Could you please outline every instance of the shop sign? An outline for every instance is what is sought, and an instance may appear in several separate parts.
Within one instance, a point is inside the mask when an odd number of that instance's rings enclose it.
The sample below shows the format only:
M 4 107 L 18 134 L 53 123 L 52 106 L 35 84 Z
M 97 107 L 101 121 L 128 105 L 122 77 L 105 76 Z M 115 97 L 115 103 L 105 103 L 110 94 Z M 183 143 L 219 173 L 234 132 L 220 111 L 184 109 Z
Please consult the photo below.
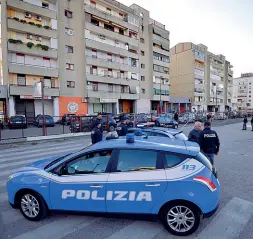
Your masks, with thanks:
M 20 98 L 23 99 L 43 99 L 40 97 L 34 97 L 31 95 L 24 95 L 22 96 L 21 94 Z M 51 96 L 44 96 L 44 99 L 51 99 Z
M 33 96 L 39 98 L 43 97 L 42 96 L 42 82 L 39 82 L 34 84 L 34 89 Z
M 104 99 L 100 98 L 100 103 L 117 103 L 118 101 L 118 99 Z
M 78 112 L 79 107 L 77 103 L 73 102 L 70 102 L 67 106 L 67 108 L 70 113 L 74 113 Z

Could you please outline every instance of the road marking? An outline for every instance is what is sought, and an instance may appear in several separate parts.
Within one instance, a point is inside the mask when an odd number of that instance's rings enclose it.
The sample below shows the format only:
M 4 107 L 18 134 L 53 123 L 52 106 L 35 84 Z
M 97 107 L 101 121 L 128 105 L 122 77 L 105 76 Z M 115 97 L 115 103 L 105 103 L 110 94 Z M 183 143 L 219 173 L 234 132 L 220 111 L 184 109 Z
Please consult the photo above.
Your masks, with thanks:
M 253 203 L 235 197 L 228 202 L 225 206 L 212 220 L 207 227 L 203 229 L 201 233 L 198 235 L 197 239 L 204 239 L 202 238 L 209 239 L 228 239 L 237 238 L 250 219 L 253 214 Z
M 29 231 L 14 238 L 12 239 L 35 239 L 33 238 L 40 239 L 53 239 L 51 238 L 59 239 L 70 234 L 87 226 L 91 223 L 97 220 L 100 220 L 97 218 L 95 219 L 91 217 L 79 216 L 68 216 L 66 217 L 58 220 L 41 227 L 32 231 Z M 84 237 L 85 239 L 85 234 Z
M 1 213 L 1 214 L 4 226 L 5 225 L 7 225 L 11 223 L 15 222 L 24 218 L 24 217 L 19 210 L 11 209 L 9 210 Z
M 131 224 L 127 226 L 119 231 L 115 233 L 111 236 L 106 239 L 139 239 L 141 238 L 150 239 L 156 235 L 158 233 L 163 230 L 163 227 L 157 223 L 151 222 L 136 221 Z

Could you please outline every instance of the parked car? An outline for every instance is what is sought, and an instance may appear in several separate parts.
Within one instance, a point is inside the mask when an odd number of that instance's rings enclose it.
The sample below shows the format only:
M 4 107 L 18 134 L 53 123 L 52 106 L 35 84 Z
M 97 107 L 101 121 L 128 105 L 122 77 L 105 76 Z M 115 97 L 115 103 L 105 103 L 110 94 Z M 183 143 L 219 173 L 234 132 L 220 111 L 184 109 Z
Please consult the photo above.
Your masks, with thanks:
M 164 116 L 159 116 L 161 117 L 157 117 L 157 119 L 159 122 L 161 126 L 166 127 L 178 128 L 178 122 L 171 118 Z
M 10 117 L 9 121 L 8 122 L 8 127 L 9 129 L 16 128 L 27 128 L 27 122 L 25 116 L 19 115 L 21 116 L 14 116 Z
M 48 127 L 54 127 L 55 125 L 54 119 L 49 115 L 45 115 L 44 118 L 45 116 L 45 126 Z M 42 115 L 38 115 L 35 119 L 33 123 L 34 125 L 38 127 L 42 127 L 43 125 L 43 117 Z
M 76 116 L 76 114 L 65 114 L 62 116 L 61 123 L 61 124 L 66 125 L 70 125 L 71 123 L 71 118 Z
M 215 113 L 215 115 L 213 117 L 214 120 L 227 120 L 228 118 L 227 114 L 226 116 L 225 113 Z
M 0 128 L 3 129 L 4 128 L 4 124 L 2 120 L 0 120 Z

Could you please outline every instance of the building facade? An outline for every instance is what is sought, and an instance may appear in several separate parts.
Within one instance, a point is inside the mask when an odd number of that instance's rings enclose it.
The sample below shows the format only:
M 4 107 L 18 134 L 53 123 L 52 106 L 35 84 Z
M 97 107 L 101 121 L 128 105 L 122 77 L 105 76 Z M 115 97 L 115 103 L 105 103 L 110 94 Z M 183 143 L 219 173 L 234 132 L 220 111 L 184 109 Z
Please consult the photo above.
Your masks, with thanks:
M 1 0 L 1 84 L 7 87 L 8 93 L 6 103 L 7 114 L 10 116 L 20 114 L 30 118 L 42 113 L 42 100 L 33 96 L 33 85 L 42 80 L 44 84 L 45 102 L 45 113 L 54 116 L 59 116 L 65 113 L 90 114 L 100 112 L 121 113 L 148 113 L 152 110 L 158 112 L 168 112 L 171 107 L 169 107 L 170 83 L 169 73 L 170 51 L 169 31 L 166 30 L 164 25 L 150 18 L 150 12 L 135 4 L 129 7 L 124 5 L 119 2 L 110 0 L 25 0 L 21 1 L 15 0 Z
M 237 78 L 234 78 L 234 90 L 235 100 L 237 107 L 238 110 L 248 110 L 252 111 L 253 109 L 253 88 L 252 90 L 253 84 L 253 73 L 244 73 L 246 74 L 241 74 L 241 77 Z
M 208 48 L 202 44 L 196 45 L 192 43 L 180 43 L 173 47 L 171 50 L 170 77 L 171 75 L 171 96 L 188 97 L 191 99 L 192 103 L 191 107 L 192 111 L 223 111 L 232 109 L 233 79 L 233 66 L 227 61 L 223 55 L 216 55 L 208 51 Z

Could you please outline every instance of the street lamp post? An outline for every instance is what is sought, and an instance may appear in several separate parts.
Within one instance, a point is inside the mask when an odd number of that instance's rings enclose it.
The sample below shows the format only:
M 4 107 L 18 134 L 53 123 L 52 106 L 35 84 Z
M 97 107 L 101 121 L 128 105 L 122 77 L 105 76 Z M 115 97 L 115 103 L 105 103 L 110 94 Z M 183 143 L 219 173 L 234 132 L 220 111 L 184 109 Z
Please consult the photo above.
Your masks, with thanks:
M 42 125 L 43 129 L 43 136 L 46 136 L 45 120 L 45 109 L 44 94 L 44 81 L 42 78 L 40 81 L 41 85 L 41 89 L 42 105 L 42 119 L 43 127 Z

